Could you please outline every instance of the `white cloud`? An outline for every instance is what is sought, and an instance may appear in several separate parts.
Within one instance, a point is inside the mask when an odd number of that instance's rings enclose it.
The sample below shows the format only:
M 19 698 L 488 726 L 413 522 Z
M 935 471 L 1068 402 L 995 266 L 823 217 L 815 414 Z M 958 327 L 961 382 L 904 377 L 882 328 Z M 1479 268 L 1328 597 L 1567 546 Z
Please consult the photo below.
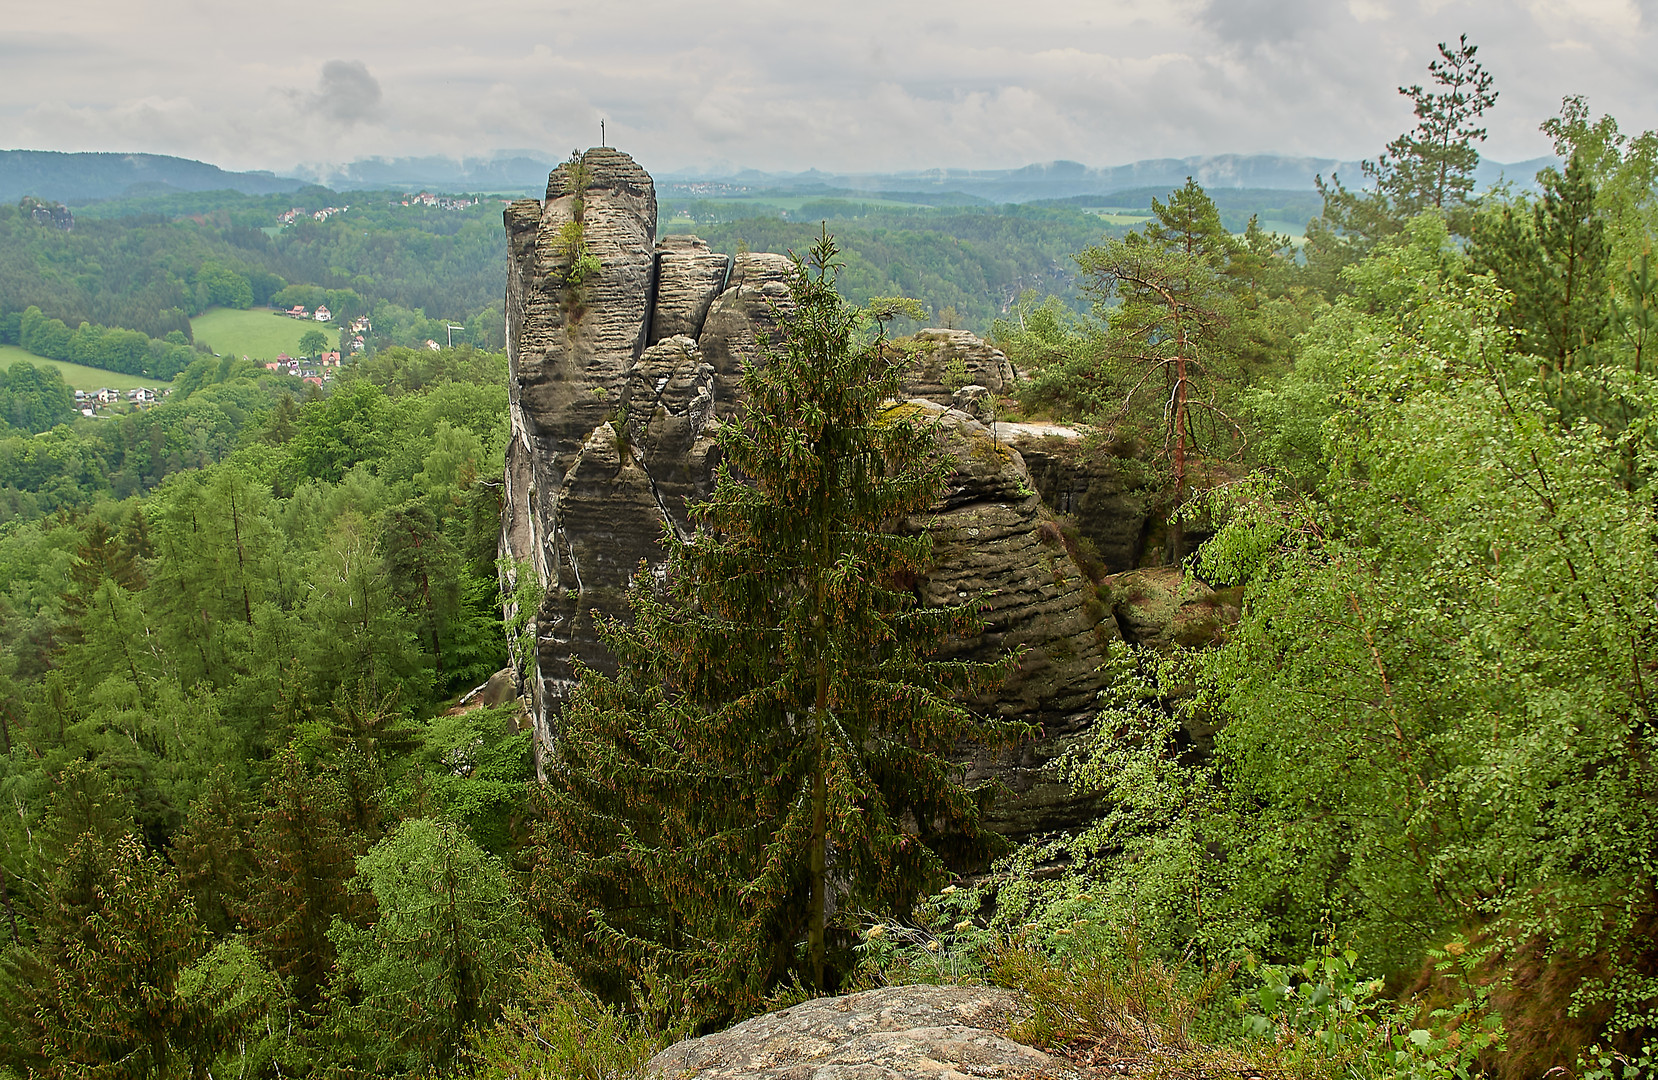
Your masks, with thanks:
M 1103 166 L 1143 157 L 1269 150 L 1346 157 L 1371 156 L 1412 121 L 1395 87 L 1424 80 L 1435 43 L 1468 32 L 1501 92 L 1485 152 L 1506 161 L 1548 152 L 1537 126 L 1568 93 L 1582 93 L 1630 131 L 1658 127 L 1656 0 L 1169 0 L 1152 6 L 1136 0 L 909 0 L 852 0 L 808 7 L 742 0 L 712 6 L 653 0 L 549 8 L 531 0 L 484 0 L 460 13 L 451 5 L 365 0 L 351 5 L 295 0 L 276 29 L 268 11 L 196 0 L 86 0 L 76 19 L 47 33 L 11 32 L 0 43 L 0 146 L 145 151 L 195 156 L 232 168 L 275 168 L 377 155 L 485 154 L 499 147 L 539 148 L 552 159 L 596 141 L 601 116 L 612 139 L 658 171 L 716 159 L 770 169 L 994 167 L 1063 157 Z

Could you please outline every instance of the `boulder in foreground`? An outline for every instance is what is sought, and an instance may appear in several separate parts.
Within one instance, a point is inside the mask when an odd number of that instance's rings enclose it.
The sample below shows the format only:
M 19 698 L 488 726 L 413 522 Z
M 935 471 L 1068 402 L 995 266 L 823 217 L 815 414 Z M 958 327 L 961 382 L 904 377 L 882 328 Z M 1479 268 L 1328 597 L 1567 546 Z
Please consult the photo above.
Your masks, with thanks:
M 1078 1080 L 1083 1074 L 1064 1061 L 1008 1038 L 1005 1033 L 1021 1012 L 1018 996 L 1012 991 L 991 987 L 910 985 L 817 999 L 748 1020 L 722 1032 L 677 1043 L 651 1058 L 645 1073 L 654 1080 L 737 1080 L 886 1080 L 892 1078 Z

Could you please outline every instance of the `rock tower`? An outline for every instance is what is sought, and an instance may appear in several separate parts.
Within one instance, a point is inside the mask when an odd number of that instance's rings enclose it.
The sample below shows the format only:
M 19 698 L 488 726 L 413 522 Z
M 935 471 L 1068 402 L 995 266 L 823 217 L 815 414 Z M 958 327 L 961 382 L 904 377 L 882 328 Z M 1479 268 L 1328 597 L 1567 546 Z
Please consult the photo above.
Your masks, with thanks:
M 642 563 L 660 565 L 662 530 L 686 531 L 686 504 L 709 493 L 715 459 L 714 426 L 741 414 L 740 376 L 789 298 L 790 258 L 770 253 L 719 254 L 694 236 L 657 237 L 653 180 L 630 156 L 613 148 L 594 148 L 551 173 L 545 200 L 518 200 L 504 214 L 510 255 L 506 295 L 511 411 L 502 548 L 516 574 L 533 573 L 541 600 L 531 616 L 535 641 L 526 689 L 539 763 L 556 742 L 559 712 L 578 660 L 604 670 L 613 663 L 596 634 L 595 615 L 625 615 L 627 585 Z M 994 813 L 998 827 L 1016 835 L 1062 826 L 1081 808 L 1047 765 L 1091 721 L 1103 646 L 1119 629 L 1064 545 L 1015 441 L 951 404 L 973 405 L 945 384 L 967 377 L 981 395 L 1000 391 L 1013 372 L 1002 354 L 960 330 L 926 330 L 910 384 L 916 406 L 939 416 L 941 446 L 957 464 L 939 504 L 907 525 L 934 533 L 937 565 L 919 589 L 934 604 L 989 591 L 988 631 L 967 649 L 980 657 L 1022 645 L 1025 662 L 994 699 L 976 704 L 1038 724 L 1044 734 L 1028 746 L 971 761 L 970 777 L 1000 777 L 1017 793 Z

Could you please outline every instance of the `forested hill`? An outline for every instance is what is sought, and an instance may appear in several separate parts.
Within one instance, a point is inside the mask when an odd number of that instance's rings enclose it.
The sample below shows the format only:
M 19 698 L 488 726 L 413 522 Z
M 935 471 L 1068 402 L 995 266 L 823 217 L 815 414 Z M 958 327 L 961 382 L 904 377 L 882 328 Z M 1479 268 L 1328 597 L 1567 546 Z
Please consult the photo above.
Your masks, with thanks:
M 14 201 L 26 194 L 70 204 L 142 193 L 227 190 L 256 194 L 292 191 L 304 186 L 304 181 L 278 177 L 268 172 L 230 172 L 200 161 L 157 154 L 95 153 L 69 153 L 22 149 L 0 151 L 0 201 Z
M 470 343 L 501 348 L 504 241 L 498 201 L 451 201 L 448 206 L 406 206 L 401 192 L 341 194 L 318 188 L 261 197 L 222 192 L 123 200 L 76 212 L 72 230 L 40 221 L 21 207 L 0 205 L 0 339 L 8 319 L 33 306 L 72 329 L 82 323 L 141 331 L 156 339 L 175 331 L 191 339 L 190 318 L 213 306 L 248 307 L 281 299 L 285 288 L 300 286 L 329 291 L 335 311 L 372 315 L 376 327 L 407 326 L 410 332 L 386 344 L 418 344 L 427 337 L 444 337 L 441 320 L 454 320 L 470 328 Z M 281 225 L 279 216 L 297 208 L 291 224 Z

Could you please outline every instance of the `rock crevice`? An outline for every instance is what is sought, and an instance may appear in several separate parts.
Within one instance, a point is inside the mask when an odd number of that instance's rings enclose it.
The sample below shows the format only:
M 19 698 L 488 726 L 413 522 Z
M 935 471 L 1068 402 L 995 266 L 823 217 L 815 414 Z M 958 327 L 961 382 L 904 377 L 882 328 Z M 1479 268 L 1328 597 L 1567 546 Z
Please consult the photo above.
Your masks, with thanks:
M 579 662 L 607 671 L 614 663 L 597 636 L 596 616 L 627 616 L 626 590 L 640 564 L 660 565 L 663 524 L 684 532 L 687 505 L 709 494 L 717 460 L 716 427 L 741 417 L 741 373 L 776 336 L 776 316 L 790 304 L 791 259 L 772 253 L 718 254 L 694 236 L 655 237 L 656 205 L 651 178 L 626 153 L 599 147 L 552 172 L 545 201 L 519 200 L 505 209 L 509 264 L 507 299 L 511 439 L 507 455 L 502 540 L 509 575 L 534 574 L 539 593 L 526 691 L 539 763 L 557 742 L 557 717 Z M 1003 781 L 1016 795 L 993 811 L 995 826 L 1015 836 L 1076 823 L 1088 806 L 1062 783 L 1050 764 L 1091 722 L 1103 646 L 1120 632 L 1064 546 L 1052 543 L 1054 514 L 1041 496 L 1062 481 L 1038 481 L 1015 442 L 950 404 L 965 384 L 998 395 L 1009 385 L 1013 370 L 1001 353 L 965 331 L 929 330 L 917 335 L 908 404 L 936 424 L 941 448 L 954 462 L 953 476 L 936 506 L 907 525 L 933 534 L 937 564 L 917 588 L 924 601 L 943 604 L 983 595 L 988 631 L 958 646 L 958 654 L 986 660 L 1010 648 L 1021 650 L 1021 663 L 996 696 L 976 706 L 1031 723 L 1039 735 L 1014 751 L 971 756 L 970 778 Z M 574 263 L 590 256 L 584 273 Z

